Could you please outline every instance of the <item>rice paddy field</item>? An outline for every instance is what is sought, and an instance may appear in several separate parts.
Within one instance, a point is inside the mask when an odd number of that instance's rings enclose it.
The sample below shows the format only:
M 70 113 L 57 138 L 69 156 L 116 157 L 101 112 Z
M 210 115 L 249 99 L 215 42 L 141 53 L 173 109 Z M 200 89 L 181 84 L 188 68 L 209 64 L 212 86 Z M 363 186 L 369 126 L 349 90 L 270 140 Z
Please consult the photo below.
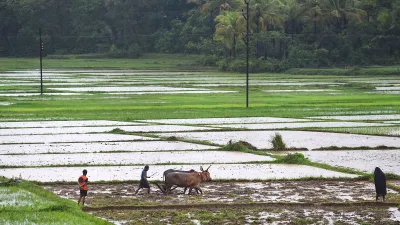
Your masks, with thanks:
M 250 74 L 249 107 L 246 108 L 245 74 L 215 72 L 211 70 L 190 70 L 166 63 L 142 63 L 129 68 L 120 61 L 112 68 L 68 66 L 53 62 L 43 73 L 43 94 L 41 94 L 40 72 L 29 65 L 13 67 L 11 62 L 1 59 L 7 69 L 1 69 L 0 77 L 0 224 L 400 224 L 400 75 L 309 75 L 306 70 L 301 73 L 261 74 Z M 203 195 L 183 194 L 183 188 L 178 188 L 166 196 L 153 183 L 162 183 L 164 171 L 168 169 L 199 170 L 208 166 L 213 180 L 202 184 Z M 375 201 L 375 190 L 372 173 L 379 166 L 387 175 L 388 192 L 385 203 Z M 83 169 L 88 169 L 89 193 L 85 207 L 76 205 L 79 193 L 76 182 Z M 142 191 L 134 195 L 144 165 L 150 165 L 151 192 Z M 279 133 L 286 145 L 286 150 L 275 151 L 272 138 Z M 234 148 L 232 144 L 238 144 L 241 148 Z

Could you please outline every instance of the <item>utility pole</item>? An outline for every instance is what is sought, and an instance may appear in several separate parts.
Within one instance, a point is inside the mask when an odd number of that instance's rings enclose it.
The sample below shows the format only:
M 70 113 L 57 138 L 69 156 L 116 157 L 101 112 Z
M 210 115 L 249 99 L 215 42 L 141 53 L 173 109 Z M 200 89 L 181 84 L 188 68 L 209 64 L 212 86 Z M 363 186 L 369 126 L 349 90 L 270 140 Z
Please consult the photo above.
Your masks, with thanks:
M 42 54 L 44 49 L 43 48 L 44 46 L 43 45 L 41 33 L 41 28 L 39 28 L 39 32 L 40 44 L 40 75 L 41 91 L 41 96 L 43 93 L 43 77 L 42 73 L 43 75 L 42 70 L 42 58 L 43 54 Z
M 249 106 L 249 18 L 249 8 L 250 0 L 244 0 L 244 1 L 246 5 L 246 14 L 242 8 L 242 14 L 246 21 L 246 38 L 245 42 L 246 46 L 246 108 L 250 107 Z

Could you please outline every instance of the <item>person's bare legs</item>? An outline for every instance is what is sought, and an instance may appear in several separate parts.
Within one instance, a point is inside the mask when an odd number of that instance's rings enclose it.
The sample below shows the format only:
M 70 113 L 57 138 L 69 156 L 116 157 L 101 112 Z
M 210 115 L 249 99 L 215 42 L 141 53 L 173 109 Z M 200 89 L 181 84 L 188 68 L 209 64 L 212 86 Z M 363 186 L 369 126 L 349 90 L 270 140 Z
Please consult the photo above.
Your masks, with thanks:
M 80 195 L 78 202 L 78 206 L 80 203 L 82 199 L 82 205 L 84 205 L 85 201 L 85 196 L 84 195 Z
M 142 187 L 139 187 L 134 194 L 135 196 L 139 191 L 141 188 L 142 190 Z

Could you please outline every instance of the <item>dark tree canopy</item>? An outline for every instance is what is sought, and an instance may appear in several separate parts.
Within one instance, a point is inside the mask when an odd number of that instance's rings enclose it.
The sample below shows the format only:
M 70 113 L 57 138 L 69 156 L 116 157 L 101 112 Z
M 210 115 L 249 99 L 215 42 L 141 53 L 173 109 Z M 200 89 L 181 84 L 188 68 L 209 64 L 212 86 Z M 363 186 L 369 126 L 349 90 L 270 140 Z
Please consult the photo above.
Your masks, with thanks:
M 111 57 L 138 57 L 144 53 L 179 53 L 202 54 L 207 57 L 203 63 L 214 63 L 218 61 L 221 69 L 227 69 L 232 62 L 242 60 L 245 50 L 243 39 L 246 31 L 245 21 L 242 16 L 242 9 L 246 6 L 242 0 L 0 0 L 0 56 L 15 56 L 28 57 L 38 55 L 39 27 L 42 31 L 46 54 L 73 54 L 96 53 Z M 250 24 L 251 34 L 251 58 L 254 68 L 260 63 L 267 67 L 259 70 L 267 70 L 272 65 L 290 67 L 331 66 L 349 64 L 353 65 L 386 64 L 397 63 L 400 55 L 400 0 L 250 0 L 251 13 Z

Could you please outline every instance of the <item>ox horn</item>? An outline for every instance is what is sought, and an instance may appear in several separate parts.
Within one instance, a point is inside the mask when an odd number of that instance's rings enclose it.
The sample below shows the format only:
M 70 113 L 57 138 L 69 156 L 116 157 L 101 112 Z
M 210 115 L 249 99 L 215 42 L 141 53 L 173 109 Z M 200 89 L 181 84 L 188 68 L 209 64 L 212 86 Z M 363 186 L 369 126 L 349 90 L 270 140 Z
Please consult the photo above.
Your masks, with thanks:
M 210 164 L 210 166 L 204 171 L 208 171 L 208 170 L 211 166 Z

